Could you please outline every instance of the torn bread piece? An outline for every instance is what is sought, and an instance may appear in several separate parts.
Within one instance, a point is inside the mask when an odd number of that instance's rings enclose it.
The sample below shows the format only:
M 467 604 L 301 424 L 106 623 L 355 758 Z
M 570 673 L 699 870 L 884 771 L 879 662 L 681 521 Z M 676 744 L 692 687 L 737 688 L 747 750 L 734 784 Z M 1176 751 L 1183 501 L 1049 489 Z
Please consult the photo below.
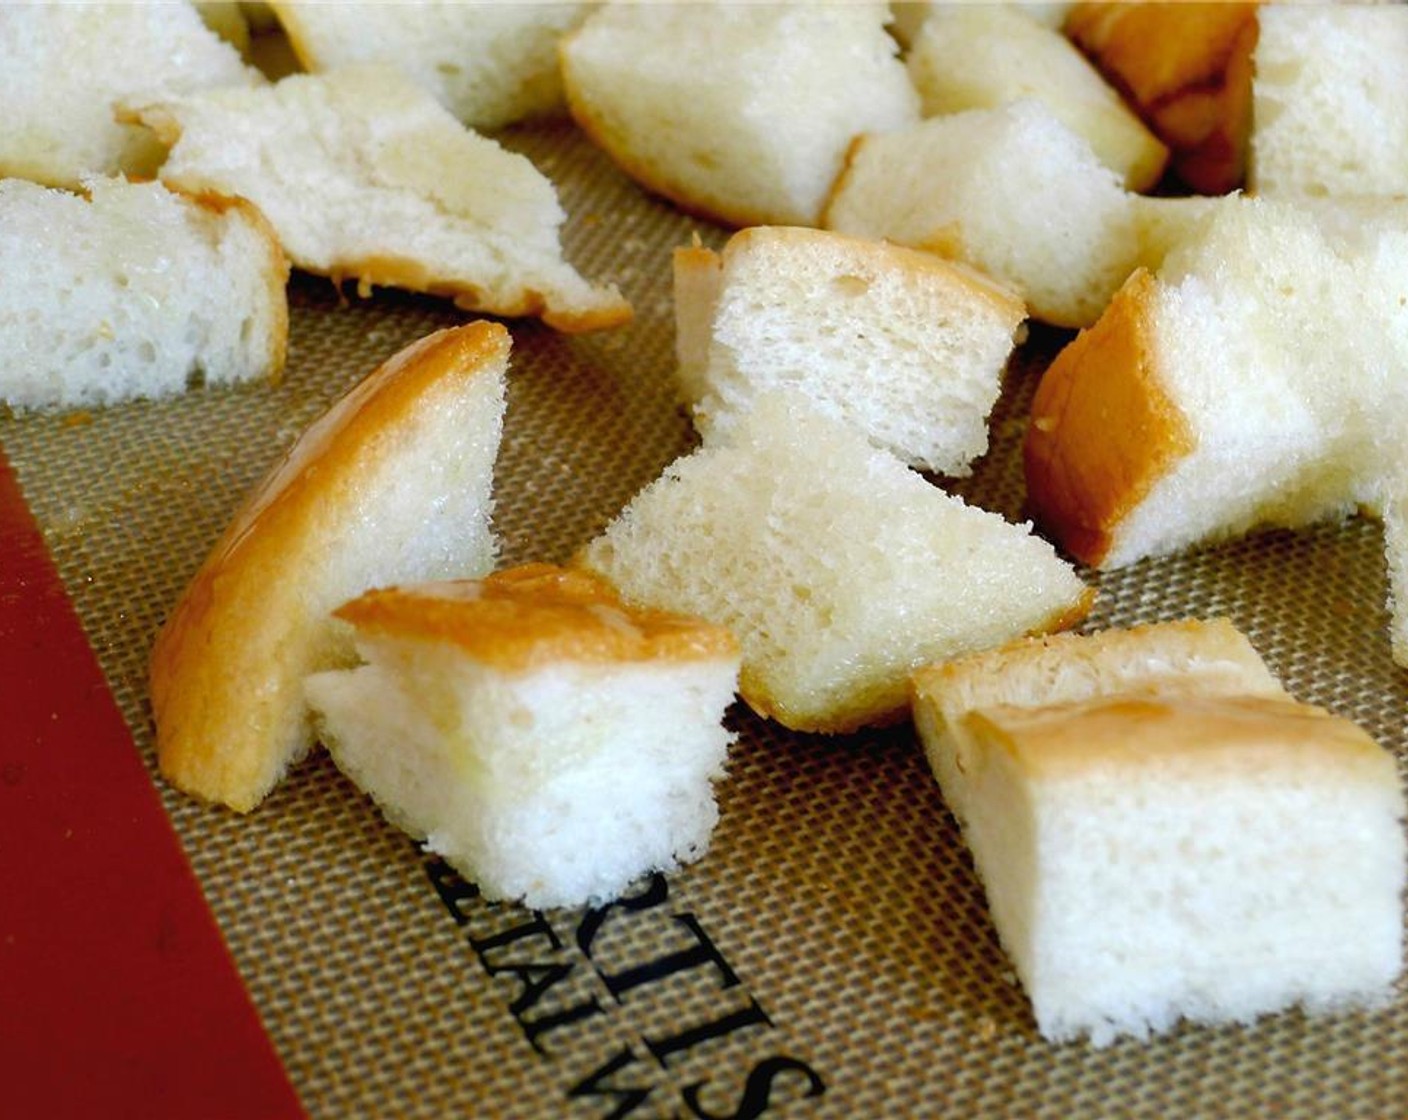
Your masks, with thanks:
M 1026 97 L 1042 102 L 1061 122 L 1089 143 L 1101 163 L 1117 173 L 1126 188 L 1140 193 L 1154 186 L 1162 175 L 1169 151 L 1060 30 L 1037 22 L 1011 5 L 974 4 L 937 7 L 927 17 L 908 56 L 907 67 L 922 100 L 923 115 L 934 116 L 972 109 L 991 109 Z
M 492 474 L 501 435 L 509 336 L 499 324 L 475 322 L 427 336 L 388 360 L 307 429 L 239 511 L 172 611 L 157 637 L 150 662 L 150 685 L 160 772 L 179 789 L 243 812 L 254 808 L 314 741 L 302 688 L 307 674 L 334 666 L 343 655 L 328 613 L 368 588 L 404 581 L 481 576 L 493 568 L 496 546 L 490 527 Z
M 441 855 L 488 898 L 518 900 L 533 908 L 605 903 L 645 872 L 670 871 L 705 854 L 718 814 L 711 784 L 723 774 L 731 734 L 720 722 L 734 695 L 739 665 L 738 644 L 727 630 L 693 618 L 625 606 L 611 585 L 589 573 L 535 564 L 494 573 L 483 580 L 434 583 L 371 591 L 335 611 L 353 629 L 362 666 L 311 675 L 305 689 L 337 766 L 378 803 L 388 819 Z
M 558 330 L 581 331 L 613 327 L 630 319 L 630 306 L 614 287 L 591 285 L 563 259 L 558 233 L 565 216 L 552 184 L 526 159 L 465 128 L 430 95 L 390 66 L 366 65 L 322 75 L 293 75 L 266 89 L 221 91 L 135 107 L 133 113 L 173 148 L 161 172 L 163 183 L 193 192 L 214 191 L 247 197 L 265 213 L 295 267 L 339 278 L 355 278 L 365 295 L 375 284 L 452 297 L 460 308 L 509 317 L 536 315 Z
M 265 78 L 243 63 L 237 51 L 207 27 L 191 3 L 133 2 L 93 4 L 37 3 L 0 5 L 0 88 L 4 88 L 5 122 L 0 131 L 0 175 L 30 179 L 51 186 L 78 189 L 90 175 L 152 177 L 165 153 L 147 130 L 116 120 L 115 107 L 132 99 L 160 99 L 211 87 L 260 85 Z
M 884 28 L 889 12 L 883 3 L 846 4 L 612 4 L 601 7 L 562 44 L 562 64 L 569 109 L 582 128 L 635 181 L 689 210 L 730 225 L 815 225 L 853 136 L 900 127 L 918 120 L 918 98 Z
M 909 673 L 920 665 L 1074 623 L 1087 613 L 1094 595 L 1043 539 L 936 488 L 844 423 L 820 413 L 800 394 L 778 391 L 761 396 L 728 438 L 678 460 L 634 499 L 577 560 L 615 583 L 628 602 L 692 614 L 729 627 L 743 644 L 740 694 L 755 711 L 799 731 L 843 732 L 904 717 L 909 709 Z
M 271 231 L 256 209 L 241 199 L 181 196 L 156 183 L 133 184 L 121 179 L 89 179 L 86 197 L 18 179 L 0 180 L 0 311 L 0 399 L 14 409 L 102 406 L 135 398 L 160 398 L 180 393 L 193 383 L 224 384 L 260 378 L 276 380 L 284 366 L 288 327 L 287 264 Z
M 583 20 L 590 6 L 584 3 L 474 3 L 320 4 L 286 0 L 270 4 L 303 67 L 314 74 L 364 62 L 391 62 L 422 86 L 464 123 L 475 129 L 494 130 L 526 118 L 565 110 L 558 57 L 558 40 Z
M 821 223 L 830 229 L 863 237 L 882 238 L 963 261 L 1022 295 L 1033 317 L 1059 326 L 1076 327 L 1092 324 L 1142 258 L 1133 194 L 1125 191 L 1118 175 L 1100 162 L 1087 142 L 1064 125 L 1041 103 L 1026 98 L 995 109 L 974 109 L 929 119 L 911 127 L 865 135 L 854 142 Z
M 978 273 L 933 255 L 890 244 L 797 227 L 754 227 L 735 234 L 720 255 L 700 246 L 675 250 L 674 290 L 680 386 L 706 441 L 727 430 L 749 411 L 758 396 L 780 386 L 800 390 L 821 411 L 837 417 L 915 468 L 957 476 L 970 474 L 971 462 L 987 450 L 987 420 L 1026 308 L 1018 298 Z
M 915 678 L 916 715 L 927 749 L 953 758 L 940 783 L 958 814 L 1000 938 L 1031 1000 L 1039 1031 L 1052 1042 L 1087 1036 L 1097 1048 L 1126 1035 L 1142 1040 L 1185 1019 L 1205 1023 L 1242 1022 L 1295 1005 L 1319 1012 L 1386 1003 L 1401 965 L 1405 871 L 1404 800 L 1393 757 L 1353 723 L 1285 695 L 1235 630 L 1184 623 L 1076 638 L 921 671 Z

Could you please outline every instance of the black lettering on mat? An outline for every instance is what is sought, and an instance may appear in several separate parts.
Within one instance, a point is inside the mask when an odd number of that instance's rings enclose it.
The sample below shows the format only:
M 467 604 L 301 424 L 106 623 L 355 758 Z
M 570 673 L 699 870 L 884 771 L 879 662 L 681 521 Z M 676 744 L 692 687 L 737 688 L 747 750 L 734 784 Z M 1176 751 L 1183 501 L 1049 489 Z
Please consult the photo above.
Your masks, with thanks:
M 553 1044 L 569 1039 L 601 1038 L 604 1052 L 592 1068 L 568 1073 L 564 1096 L 594 1120 L 625 1120 L 648 1106 L 658 1110 L 638 1115 L 666 1115 L 677 1120 L 751 1120 L 781 1113 L 786 1105 L 822 1096 L 827 1088 L 823 1079 L 806 1061 L 776 1053 L 756 1061 L 746 1072 L 726 1070 L 678 1089 L 662 1078 L 673 1062 L 731 1036 L 755 1031 L 764 1039 L 776 1026 L 743 985 L 694 912 L 670 912 L 668 883 L 659 873 L 610 904 L 581 912 L 565 935 L 546 913 L 483 901 L 478 890 L 439 857 L 426 856 L 424 869 L 444 908 L 463 931 L 468 946 L 538 1059 L 551 1064 L 564 1060 Z M 685 975 L 717 992 L 720 1003 L 705 1016 L 650 1035 L 631 1027 L 632 1009 L 664 995 Z M 650 920 L 679 945 L 648 960 L 615 962 L 603 948 L 615 926 L 636 920 Z M 618 1031 L 576 1035 L 576 1028 L 603 1019 L 622 1026 L 637 1042 L 621 1044 Z M 566 912 L 555 919 L 565 929 L 575 916 Z

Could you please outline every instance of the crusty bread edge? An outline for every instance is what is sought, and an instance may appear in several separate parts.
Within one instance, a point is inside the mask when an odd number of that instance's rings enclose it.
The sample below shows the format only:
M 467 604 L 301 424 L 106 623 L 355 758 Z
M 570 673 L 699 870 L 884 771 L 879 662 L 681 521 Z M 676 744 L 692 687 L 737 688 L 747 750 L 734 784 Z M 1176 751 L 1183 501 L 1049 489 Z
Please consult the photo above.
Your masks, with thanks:
M 1152 304 L 1158 290 L 1156 278 L 1139 268 L 1119 290 L 1099 320 L 1068 344 L 1045 371 L 1034 396 L 1023 452 L 1029 511 L 1069 554 L 1089 566 L 1100 566 L 1109 552 L 1122 522 L 1178 460 L 1191 453 L 1196 441 L 1185 416 L 1165 390 L 1159 370 Z
M 510 339 L 503 325 L 480 321 L 430 334 L 379 367 L 308 429 L 236 514 L 160 629 L 149 659 L 149 686 L 160 772 L 177 789 L 245 813 L 262 802 L 306 743 L 278 740 L 261 706 L 269 693 L 301 695 L 302 682 L 280 679 L 290 669 L 278 663 L 279 648 L 289 637 L 278 626 L 296 627 L 294 594 L 299 568 L 319 546 L 308 539 L 311 527 L 344 484 L 380 461 L 386 431 L 412 415 L 425 395 L 456 370 L 475 377 L 506 362 Z

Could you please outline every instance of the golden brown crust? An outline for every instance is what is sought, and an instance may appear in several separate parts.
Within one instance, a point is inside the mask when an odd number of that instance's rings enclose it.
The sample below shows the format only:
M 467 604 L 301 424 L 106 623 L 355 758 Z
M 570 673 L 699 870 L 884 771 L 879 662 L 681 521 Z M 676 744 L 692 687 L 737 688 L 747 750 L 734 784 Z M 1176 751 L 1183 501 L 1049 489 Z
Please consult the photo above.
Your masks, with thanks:
M 547 325 L 564 333 L 578 333 L 613 328 L 628 323 L 634 314 L 630 303 L 622 297 L 609 298 L 601 292 L 596 303 L 575 307 L 552 304 L 546 294 L 527 288 L 521 289 L 513 300 L 493 299 L 479 286 L 463 282 L 440 279 L 419 260 L 390 254 L 361 258 L 341 258 L 326 273 L 339 287 L 348 278 L 356 279 L 358 296 L 369 299 L 375 287 L 390 287 L 453 300 L 457 307 L 471 312 L 509 318 L 538 317 Z
M 696 244 L 675 248 L 672 257 L 672 288 L 675 316 L 675 352 L 677 367 L 676 385 L 683 402 L 688 406 L 694 406 L 706 391 L 708 357 L 713 330 L 713 319 L 721 282 L 723 262 L 719 254 L 699 244 L 696 233 Z
M 1287 698 L 1260 696 L 1164 696 L 1148 692 L 1038 708 L 995 707 L 972 712 L 963 721 L 978 745 L 1007 754 L 1032 781 L 1049 781 L 1090 772 L 1149 771 L 1174 761 L 1183 764 L 1190 775 L 1206 772 L 1211 780 L 1230 771 L 1258 780 L 1268 773 L 1294 772 L 1298 780 L 1314 782 L 1328 776 L 1396 790 L 1397 779 L 1392 757 L 1357 725 L 1322 709 Z
M 961 289 L 964 295 L 986 303 L 1005 319 L 1020 321 L 1026 315 L 1026 305 L 1015 292 L 971 265 L 955 258 L 958 254 L 928 247 L 916 248 L 895 243 L 809 227 L 783 226 L 758 226 L 739 231 L 731 237 L 724 251 L 724 259 L 747 250 L 754 241 L 807 242 L 829 245 L 880 272 L 895 270 L 909 274 L 934 276 Z M 688 264 L 702 267 L 703 259 Z M 695 251 L 680 249 L 677 254 Z
M 314 74 L 324 68 L 324 62 L 313 50 L 305 21 L 300 10 L 301 5 L 283 0 L 268 0 L 268 5 L 285 37 L 294 56 L 303 70 Z
M 1141 268 L 1125 283 L 1096 324 L 1080 333 L 1057 357 L 1044 374 L 1035 395 L 1024 447 L 1024 463 L 1030 512 L 1074 558 L 1095 567 L 1106 557 L 1122 519 L 1147 495 L 1155 482 L 1194 447 L 1195 439 L 1185 417 L 1162 387 L 1154 350 L 1150 307 L 1157 281 Z
M 1174 169 L 1194 191 L 1219 195 L 1237 187 L 1243 178 L 1251 102 L 1251 56 L 1257 37 L 1256 3 L 1120 3 L 1077 3 L 1066 16 L 1065 31 L 1110 81 L 1125 94 L 1149 126 L 1172 149 Z
M 625 605 L 613 585 L 593 572 L 531 563 L 492 574 L 486 578 L 373 590 L 339 608 L 335 614 L 365 635 L 451 644 L 478 661 L 505 671 L 516 672 L 564 663 L 604 664 L 653 661 L 681 662 L 737 658 L 739 645 L 728 629 L 686 615 Z
M 360 484 L 390 451 L 389 433 L 489 369 L 500 369 L 507 360 L 509 339 L 502 325 L 477 322 L 429 335 L 386 362 L 311 426 L 239 511 L 193 579 L 157 636 L 148 670 L 161 773 L 178 788 L 243 812 L 252 809 L 272 788 L 291 759 L 306 747 L 308 730 L 301 697 L 302 681 L 318 654 L 315 635 L 324 621 L 310 603 L 318 565 L 337 544 L 338 512 L 358 498 Z
M 1265 690 L 1281 695 L 1280 687 L 1250 643 L 1225 617 L 1208 619 L 1187 619 L 1100 630 L 1089 634 L 1048 634 L 1023 637 L 995 648 L 915 670 L 911 680 L 915 696 L 931 697 L 938 693 L 988 682 L 1002 675 L 1015 676 L 1030 684 L 1036 696 L 1048 685 L 1053 664 L 1058 661 L 1113 672 L 1116 666 L 1144 665 L 1158 668 L 1159 687 L 1175 687 L 1184 675 L 1194 688 L 1208 690 L 1209 674 L 1202 668 L 1194 674 L 1185 669 L 1186 664 L 1226 667 L 1242 694 Z M 1214 687 L 1224 691 L 1219 677 L 1213 677 Z

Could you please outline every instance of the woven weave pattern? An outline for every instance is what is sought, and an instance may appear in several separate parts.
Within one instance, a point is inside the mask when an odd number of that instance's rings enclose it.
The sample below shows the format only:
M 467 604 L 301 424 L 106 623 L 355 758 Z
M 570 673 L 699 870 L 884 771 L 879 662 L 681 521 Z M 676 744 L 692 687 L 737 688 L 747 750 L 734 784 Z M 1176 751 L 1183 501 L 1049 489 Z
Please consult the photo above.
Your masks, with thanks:
M 320 1117 L 630 1117 L 765 1115 L 808 1117 L 1398 1117 L 1408 1112 L 1408 999 L 1380 1011 L 1313 1020 L 1292 1012 L 1247 1027 L 1183 1028 L 1150 1044 L 1120 1043 L 1105 1051 L 1043 1043 L 994 935 L 969 859 L 909 727 L 836 739 L 789 734 L 738 709 L 730 717 L 741 734 L 720 793 L 722 817 L 709 855 L 680 874 L 639 884 L 623 903 L 597 915 L 493 906 L 389 826 L 320 753 L 305 761 L 260 809 L 245 818 L 162 793 L 265 1022 L 310 1114 Z M 153 757 L 144 665 L 155 629 L 242 498 L 309 421 L 383 359 L 411 340 L 462 317 L 445 303 L 387 292 L 342 298 L 326 280 L 294 279 L 290 361 L 281 385 L 194 391 L 171 403 L 126 405 L 86 416 L 28 416 L 0 421 L 0 432 L 141 750 Z M 641 194 L 566 126 L 542 126 L 512 140 L 559 182 L 570 220 L 568 254 L 587 276 L 619 282 L 638 310 L 627 330 L 570 338 L 516 322 L 505 435 L 496 475 L 496 521 L 505 562 L 566 559 L 694 439 L 673 399 L 669 251 L 696 233 L 715 246 L 725 235 Z M 1295 695 L 1355 719 L 1404 759 L 1406 682 L 1389 660 L 1380 530 L 1356 520 L 1300 533 L 1271 533 L 1096 578 L 1102 594 L 1088 628 L 1221 613 L 1242 628 Z M 1037 330 L 1013 363 L 993 426 L 993 450 L 958 491 L 987 508 L 1020 518 L 1022 417 L 1037 375 L 1065 336 Z

